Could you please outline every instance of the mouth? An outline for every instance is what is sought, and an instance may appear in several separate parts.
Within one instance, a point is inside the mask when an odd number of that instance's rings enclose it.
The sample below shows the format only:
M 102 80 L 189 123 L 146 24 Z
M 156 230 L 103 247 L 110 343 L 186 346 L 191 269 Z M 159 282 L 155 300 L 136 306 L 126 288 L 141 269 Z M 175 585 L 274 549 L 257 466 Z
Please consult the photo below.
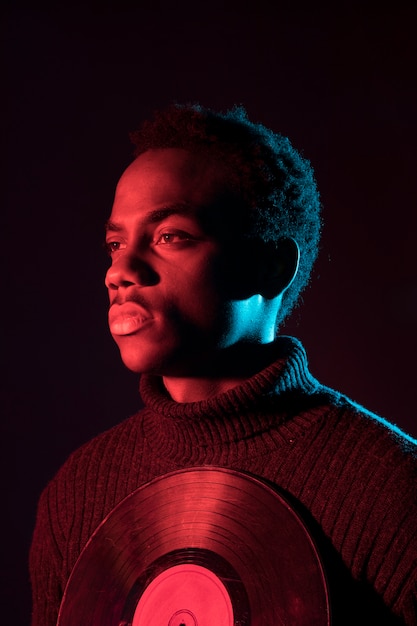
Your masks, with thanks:
M 111 335 L 122 336 L 133 334 L 139 330 L 152 319 L 150 314 L 134 303 L 130 302 L 121 305 L 113 304 L 110 308 L 108 318 Z

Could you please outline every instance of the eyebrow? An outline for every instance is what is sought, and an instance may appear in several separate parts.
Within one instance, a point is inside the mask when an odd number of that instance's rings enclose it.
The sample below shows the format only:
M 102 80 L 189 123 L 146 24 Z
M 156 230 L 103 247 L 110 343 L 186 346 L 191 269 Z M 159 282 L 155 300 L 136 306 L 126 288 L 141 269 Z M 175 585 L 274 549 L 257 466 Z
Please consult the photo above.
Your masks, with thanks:
M 184 215 L 191 213 L 193 209 L 192 206 L 185 203 L 177 203 L 167 207 L 165 207 L 151 211 L 144 216 L 143 222 L 145 225 L 158 223 L 166 219 L 170 216 L 175 214 Z M 124 230 L 123 226 L 109 219 L 105 224 L 105 228 L 106 232 L 110 231 L 117 232 Z

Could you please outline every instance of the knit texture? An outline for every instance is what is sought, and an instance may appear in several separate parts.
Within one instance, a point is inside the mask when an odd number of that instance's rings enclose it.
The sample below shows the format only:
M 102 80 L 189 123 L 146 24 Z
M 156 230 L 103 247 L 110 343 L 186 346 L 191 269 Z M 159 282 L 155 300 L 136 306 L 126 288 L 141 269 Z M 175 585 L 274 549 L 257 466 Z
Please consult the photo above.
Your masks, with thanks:
M 279 341 L 279 358 L 267 368 L 235 388 L 203 402 L 175 403 L 167 394 L 159 377 L 141 376 L 140 392 L 145 406 L 141 411 L 89 442 L 73 453 L 41 495 L 30 555 L 30 568 L 33 592 L 33 626 L 55 626 L 60 604 L 67 580 L 81 551 L 98 525 L 123 498 L 154 478 L 182 468 L 210 465 L 248 472 L 272 484 L 290 500 L 309 526 L 322 556 L 328 580 L 334 625 L 351 624 L 417 624 L 417 535 L 416 444 L 409 437 L 340 394 L 321 385 L 309 373 L 304 349 L 296 339 L 282 337 Z

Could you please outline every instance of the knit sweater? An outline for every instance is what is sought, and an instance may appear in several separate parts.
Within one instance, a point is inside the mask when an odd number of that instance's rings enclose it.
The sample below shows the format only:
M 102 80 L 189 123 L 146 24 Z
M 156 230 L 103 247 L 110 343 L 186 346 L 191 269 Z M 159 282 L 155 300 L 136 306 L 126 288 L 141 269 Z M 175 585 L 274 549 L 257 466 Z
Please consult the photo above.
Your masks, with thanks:
M 242 384 L 205 401 L 178 404 L 168 396 L 159 377 L 145 375 L 141 377 L 140 391 L 144 406 L 138 413 L 88 442 L 72 454 L 41 495 L 30 555 L 30 568 L 33 592 L 33 626 L 54 626 L 66 583 L 77 559 L 93 532 L 107 515 L 123 498 L 154 478 L 181 468 L 210 465 L 247 472 L 272 484 L 292 502 L 312 532 L 322 558 L 328 581 L 333 624 L 403 624 L 417 626 L 417 535 L 416 442 L 398 429 L 340 394 L 322 385 L 308 371 L 306 355 L 302 346 L 296 339 L 283 337 L 277 342 L 279 349 L 277 361 Z

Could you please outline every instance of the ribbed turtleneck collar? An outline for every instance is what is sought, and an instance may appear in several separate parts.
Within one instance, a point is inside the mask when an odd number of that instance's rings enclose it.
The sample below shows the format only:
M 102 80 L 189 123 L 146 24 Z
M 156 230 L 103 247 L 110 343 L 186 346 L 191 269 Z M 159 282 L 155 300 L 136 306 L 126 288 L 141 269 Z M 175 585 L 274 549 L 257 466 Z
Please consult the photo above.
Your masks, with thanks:
M 296 438 L 301 431 L 297 420 L 293 420 L 290 428 L 288 420 L 311 402 L 311 396 L 320 385 L 309 373 L 305 351 L 298 340 L 288 337 L 281 337 L 277 342 L 277 359 L 267 367 L 243 383 L 220 394 L 200 402 L 179 403 L 172 400 L 159 377 L 147 375 L 142 376 L 140 387 L 141 396 L 145 406 L 142 415 L 143 436 L 151 448 L 167 466 L 210 464 L 232 466 L 242 455 L 247 456 L 255 444 L 258 455 L 260 446 L 267 445 L 270 438 L 267 434 L 272 429 L 276 430 L 282 423 L 287 422 L 286 432 L 291 430 L 291 436 Z
M 318 384 L 308 371 L 306 354 L 302 345 L 297 339 L 290 337 L 280 337 L 277 341 L 277 360 L 264 369 L 241 384 L 225 392 L 203 401 L 184 403 L 179 403 L 172 400 L 165 388 L 160 377 L 148 375 L 143 375 L 140 383 L 140 393 L 146 408 L 164 418 L 174 421 L 186 422 L 190 420 L 219 420 L 231 419 L 233 415 L 238 415 L 242 418 L 246 414 L 271 404 L 275 405 L 278 399 L 289 392 L 312 393 Z

